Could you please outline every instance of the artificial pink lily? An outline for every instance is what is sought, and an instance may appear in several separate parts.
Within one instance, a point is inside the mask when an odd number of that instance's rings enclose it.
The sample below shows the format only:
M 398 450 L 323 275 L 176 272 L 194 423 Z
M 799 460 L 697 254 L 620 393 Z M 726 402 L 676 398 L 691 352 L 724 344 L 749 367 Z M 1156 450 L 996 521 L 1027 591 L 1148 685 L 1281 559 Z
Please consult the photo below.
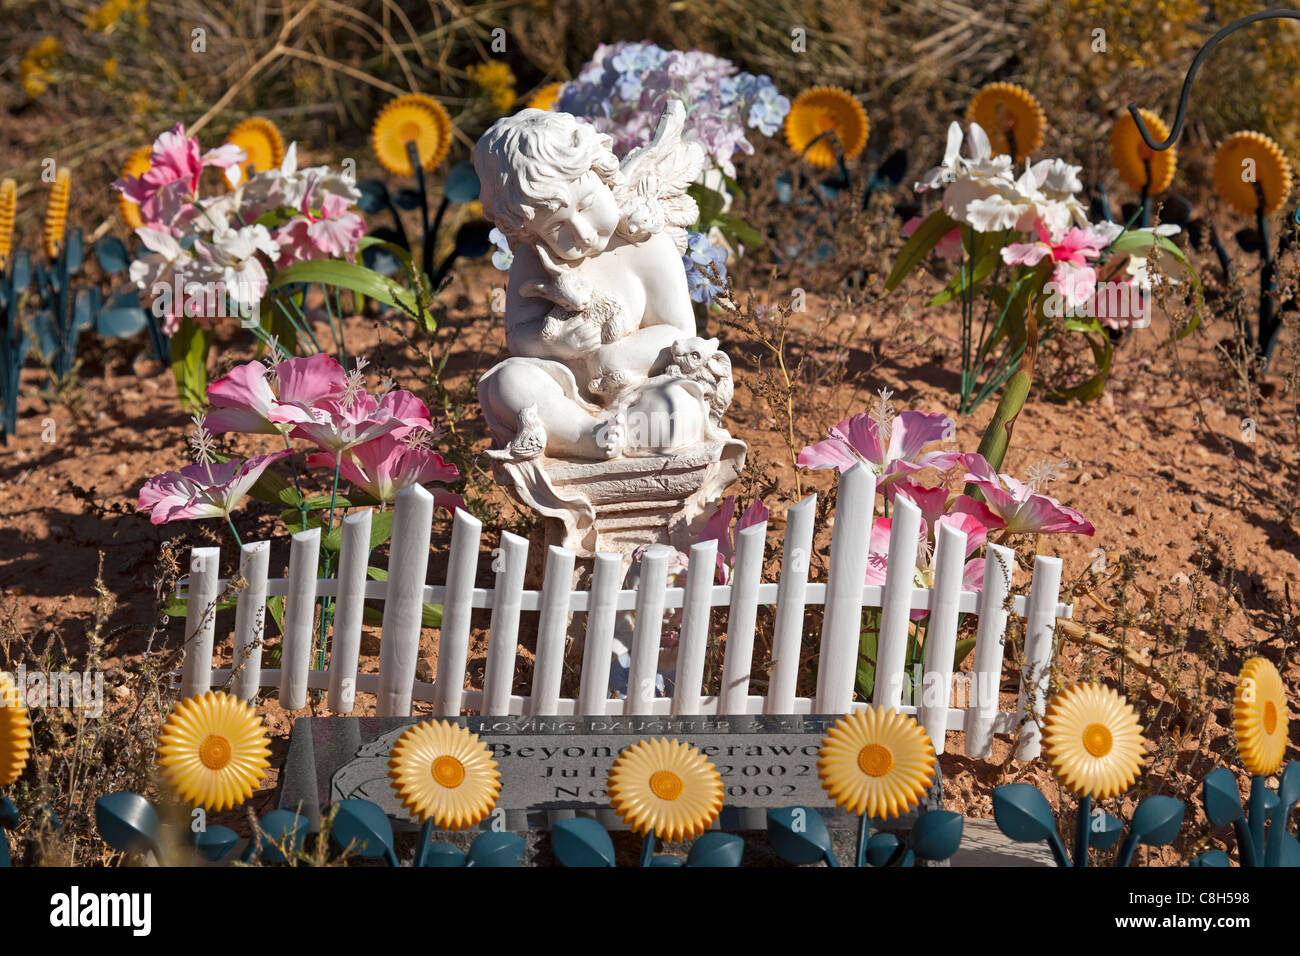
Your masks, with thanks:
M 148 224 L 163 222 L 166 229 L 172 225 L 162 217 L 165 211 L 175 208 L 180 197 L 192 197 L 196 195 L 202 170 L 210 166 L 223 169 L 232 186 L 237 182 L 237 177 L 232 180 L 230 170 L 246 158 L 242 148 L 234 144 L 227 144 L 201 155 L 197 136 L 186 137 L 183 123 L 178 122 L 170 131 L 164 131 L 155 140 L 150 158 L 150 169 L 140 177 L 124 176 L 111 184 L 128 200 L 140 206 L 143 219 Z
M 343 196 L 329 192 L 323 192 L 320 201 L 320 215 L 313 214 L 311 203 L 318 177 L 309 177 L 307 189 L 301 204 L 300 213 L 281 227 L 275 236 L 281 250 L 276 264 L 282 267 L 294 262 L 324 257 L 345 259 L 353 256 L 366 227 L 364 218 L 359 214 L 351 211 L 351 201 Z
M 962 459 L 959 453 L 922 451 L 926 446 L 952 436 L 953 421 L 941 413 L 929 413 L 908 410 L 900 413 L 890 421 L 888 437 L 882 440 L 879 423 L 870 415 L 863 412 L 830 428 L 828 438 L 814 445 L 805 447 L 798 457 L 798 465 L 812 469 L 836 468 L 842 473 L 859 463 L 867 463 L 878 477 L 878 489 L 907 474 L 913 474 L 932 467 L 942 471 L 950 469 Z
M 735 526 L 734 533 L 731 527 L 737 501 L 736 496 L 728 496 L 721 503 L 718 509 L 702 527 L 696 543 L 712 540 L 718 541 L 717 564 L 720 583 L 726 585 L 729 581 L 734 560 L 736 541 L 736 533 L 749 527 L 767 521 L 770 513 L 761 499 L 756 499 L 741 515 Z
M 458 469 L 444 460 L 440 454 L 424 448 L 409 446 L 389 433 L 351 448 L 339 460 L 340 476 L 375 499 L 384 502 L 393 502 L 399 492 L 413 485 L 431 482 L 450 482 L 460 477 Z M 435 505 L 453 511 L 464 506 L 462 496 L 440 489 L 429 489 L 433 495 Z M 308 455 L 308 466 L 334 468 L 335 455 L 323 452 Z
M 349 402 L 345 396 L 323 399 L 311 405 L 295 403 L 296 407 L 304 409 L 312 420 L 297 425 L 291 433 L 292 437 L 308 439 L 323 449 L 338 454 L 390 433 L 396 438 L 403 438 L 414 430 L 432 430 L 433 426 L 426 405 L 406 390 L 387 393 L 379 400 L 365 393 L 358 394 Z
M 970 514 L 990 528 L 1003 528 L 1008 533 L 1073 533 L 1093 535 L 1096 528 L 1074 509 L 1061 505 L 1056 499 L 1040 493 L 1009 475 L 996 473 L 981 454 L 967 454 L 965 460 L 968 471 L 964 480 L 980 489 L 984 497 L 984 503 L 968 498 L 955 502 L 953 510 Z
M 262 363 L 254 361 L 237 366 L 225 376 L 210 385 L 207 392 L 208 400 L 216 409 L 205 418 L 206 429 L 213 434 L 230 432 L 286 434 L 298 425 L 314 421 L 307 410 L 321 401 L 342 395 L 346 387 L 345 373 L 337 361 L 324 352 L 305 357 L 294 357 L 278 363 L 274 368 L 280 391 L 278 398 L 267 380 L 267 369 Z
M 961 587 L 963 591 L 979 591 L 982 587 L 985 559 L 970 557 L 986 543 L 987 529 L 977 518 L 967 514 L 949 514 L 938 517 L 933 526 L 923 521 L 918 536 L 917 565 L 914 572 L 914 587 L 932 587 L 935 573 L 934 559 L 938 528 L 944 525 L 951 525 L 967 534 Z M 868 585 L 883 586 L 887 578 L 890 536 L 892 529 L 892 519 L 881 517 L 874 521 L 869 541 L 867 569 L 864 583 Z M 927 616 L 929 611 L 918 609 L 909 612 L 912 620 L 920 620 Z M 933 540 L 928 531 L 935 528 Z
M 170 471 L 148 480 L 139 493 L 137 510 L 149 514 L 152 524 L 163 524 L 171 521 L 213 517 L 229 517 L 269 465 L 290 452 L 286 450 L 264 455 L 256 455 L 246 460 L 234 459 L 224 463 L 194 464 L 184 467 L 178 472 Z

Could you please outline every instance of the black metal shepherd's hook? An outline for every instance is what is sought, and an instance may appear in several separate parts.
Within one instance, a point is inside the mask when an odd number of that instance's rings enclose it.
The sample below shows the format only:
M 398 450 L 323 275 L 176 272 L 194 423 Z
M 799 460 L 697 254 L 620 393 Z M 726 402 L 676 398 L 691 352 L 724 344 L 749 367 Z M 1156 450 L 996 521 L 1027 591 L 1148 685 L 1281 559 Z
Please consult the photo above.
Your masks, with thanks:
M 1219 43 L 1230 34 L 1252 23 L 1268 19 L 1300 19 L 1300 10 L 1288 9 L 1273 9 L 1263 11 L 1238 19 L 1222 29 L 1207 41 L 1194 58 L 1183 83 L 1176 114 L 1170 134 L 1163 142 L 1157 143 L 1151 135 L 1139 112 L 1137 105 L 1132 103 L 1128 104 L 1128 111 L 1134 120 L 1140 135 L 1149 148 L 1156 151 L 1163 151 L 1175 143 L 1180 136 L 1185 119 L 1192 84 L 1196 74 L 1203 62 Z
M 1276 300 L 1276 264 L 1269 241 L 1267 220 L 1264 214 L 1264 197 L 1257 183 L 1256 229 L 1263 263 L 1257 340 L 1245 329 L 1248 342 L 1254 341 L 1266 369 L 1281 328 L 1281 312 L 1296 306 L 1294 300 L 1279 304 Z M 1171 131 L 1163 142 L 1157 143 L 1151 135 L 1136 104 L 1130 103 L 1127 108 L 1145 144 L 1154 151 L 1163 151 L 1173 145 L 1180 136 L 1185 120 L 1192 84 L 1199 68 L 1220 41 L 1232 33 L 1250 24 L 1267 19 L 1300 19 L 1300 9 L 1271 9 L 1252 14 L 1234 21 L 1211 37 L 1196 54 L 1185 77 Z M 1221 263 L 1228 275 L 1226 256 L 1220 245 L 1218 250 Z M 1296 213 L 1296 222 L 1300 224 L 1300 207 Z

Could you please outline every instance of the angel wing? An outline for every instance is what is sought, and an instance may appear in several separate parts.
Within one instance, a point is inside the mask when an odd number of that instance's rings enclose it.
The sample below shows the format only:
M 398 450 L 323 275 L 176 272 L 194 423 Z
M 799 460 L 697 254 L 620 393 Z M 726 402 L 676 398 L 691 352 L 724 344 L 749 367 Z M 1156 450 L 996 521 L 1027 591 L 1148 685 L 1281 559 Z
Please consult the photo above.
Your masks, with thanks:
M 687 241 L 686 228 L 696 222 L 699 216 L 697 203 L 685 192 L 701 173 L 706 158 L 699 143 L 682 141 L 686 107 L 681 100 L 673 98 L 668 101 L 653 137 L 649 143 L 630 152 L 619 165 L 626 185 L 620 200 L 624 234 L 632 241 L 637 242 L 666 229 L 681 253 L 685 254 Z

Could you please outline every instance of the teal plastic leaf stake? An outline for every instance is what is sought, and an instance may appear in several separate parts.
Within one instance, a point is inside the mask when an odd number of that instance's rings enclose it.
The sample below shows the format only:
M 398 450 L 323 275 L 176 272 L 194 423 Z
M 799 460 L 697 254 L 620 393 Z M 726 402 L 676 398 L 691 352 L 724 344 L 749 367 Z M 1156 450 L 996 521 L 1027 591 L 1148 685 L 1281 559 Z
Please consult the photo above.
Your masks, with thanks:
M 347 851 L 365 858 L 383 857 L 394 868 L 399 865 L 394 848 L 392 827 L 387 815 L 377 804 L 365 799 L 346 799 L 339 801 L 331 826 L 331 833 L 336 842 Z
M 113 849 L 126 853 L 141 853 L 152 852 L 160 863 L 162 855 L 160 849 L 161 825 L 155 809 L 147 799 L 136 793 L 125 792 L 106 795 L 96 800 L 96 824 L 101 836 Z
M 768 841 L 777 855 L 787 862 L 796 865 L 804 865 L 825 862 L 828 866 L 837 867 L 839 863 L 833 851 L 830 834 L 820 813 L 814 809 L 803 806 L 771 809 L 767 813 L 767 825 Z
M 559 862 L 566 867 L 615 867 L 615 852 L 609 833 L 596 821 L 589 818 L 569 818 L 557 820 L 552 827 L 552 849 Z

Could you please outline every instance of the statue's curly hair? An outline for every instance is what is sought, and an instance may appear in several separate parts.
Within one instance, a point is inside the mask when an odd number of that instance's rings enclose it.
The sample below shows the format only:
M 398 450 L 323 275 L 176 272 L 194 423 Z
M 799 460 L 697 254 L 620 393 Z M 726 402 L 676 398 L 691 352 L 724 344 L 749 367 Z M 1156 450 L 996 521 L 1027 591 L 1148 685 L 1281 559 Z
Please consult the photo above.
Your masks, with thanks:
M 524 227 L 542 211 L 555 211 L 563 200 L 562 184 L 572 183 L 591 170 L 617 194 L 624 183 L 610 137 L 569 114 L 529 108 L 496 121 L 475 145 L 473 159 L 482 187 L 480 196 L 486 217 L 503 231 L 511 245 L 527 241 Z

